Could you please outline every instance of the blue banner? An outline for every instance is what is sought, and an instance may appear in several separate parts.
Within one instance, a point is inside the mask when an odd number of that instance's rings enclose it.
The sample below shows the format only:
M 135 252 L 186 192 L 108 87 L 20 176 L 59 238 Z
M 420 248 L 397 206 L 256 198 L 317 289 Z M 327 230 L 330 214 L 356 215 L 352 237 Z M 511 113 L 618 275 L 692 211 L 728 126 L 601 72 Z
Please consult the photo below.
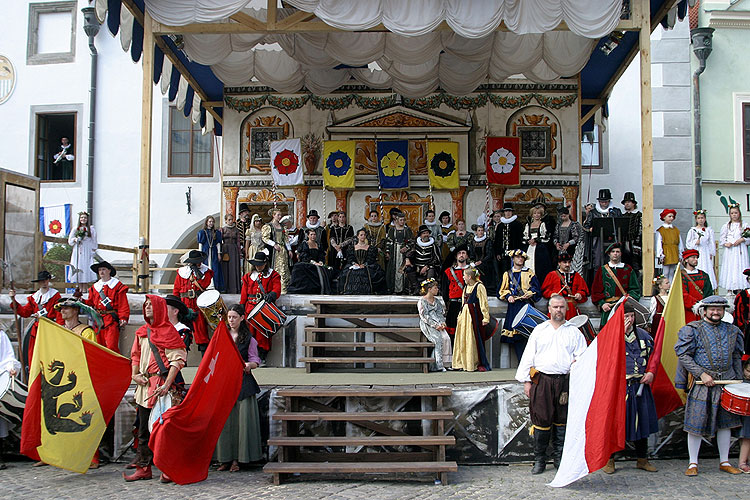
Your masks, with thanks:
M 377 141 L 377 161 L 379 181 L 382 189 L 405 189 L 409 187 L 408 164 L 408 140 L 396 140 L 394 141 Z

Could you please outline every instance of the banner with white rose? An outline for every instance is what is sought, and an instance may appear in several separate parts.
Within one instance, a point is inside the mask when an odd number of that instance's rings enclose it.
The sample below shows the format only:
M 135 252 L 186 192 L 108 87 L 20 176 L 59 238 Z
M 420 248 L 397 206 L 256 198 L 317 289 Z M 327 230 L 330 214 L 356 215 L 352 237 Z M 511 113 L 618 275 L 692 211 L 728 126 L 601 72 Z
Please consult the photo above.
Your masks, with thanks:
M 520 185 L 520 137 L 487 137 L 486 142 L 486 164 L 487 180 L 488 184 L 496 184 L 508 186 L 515 186 Z

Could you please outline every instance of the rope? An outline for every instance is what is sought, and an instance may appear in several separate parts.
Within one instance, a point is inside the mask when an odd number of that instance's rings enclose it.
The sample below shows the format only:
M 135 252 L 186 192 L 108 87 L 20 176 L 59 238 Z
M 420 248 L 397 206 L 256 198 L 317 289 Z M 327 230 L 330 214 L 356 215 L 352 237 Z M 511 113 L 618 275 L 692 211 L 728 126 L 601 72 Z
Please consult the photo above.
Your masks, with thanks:
M 325 217 L 327 217 L 326 200 L 326 195 L 325 182 L 324 182 L 322 187 L 323 205 L 323 211 L 322 216 L 324 221 L 326 220 Z
M 486 219 L 485 226 L 488 225 L 491 218 L 491 199 L 489 183 L 486 180 Z
M 277 208 L 277 186 L 272 176 L 272 189 L 273 209 L 276 210 Z
M 431 181 L 428 180 L 429 189 L 430 209 L 434 211 L 435 209 L 434 200 L 432 190 L 432 186 Z

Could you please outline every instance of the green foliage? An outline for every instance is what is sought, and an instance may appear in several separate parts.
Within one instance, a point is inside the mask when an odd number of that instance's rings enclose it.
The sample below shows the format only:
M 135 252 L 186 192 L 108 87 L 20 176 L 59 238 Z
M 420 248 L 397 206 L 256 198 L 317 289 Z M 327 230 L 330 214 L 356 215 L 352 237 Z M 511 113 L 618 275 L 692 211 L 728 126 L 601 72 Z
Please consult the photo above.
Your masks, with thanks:
M 49 249 L 43 258 L 43 268 L 50 272 L 54 276 L 53 281 L 65 281 L 64 265 L 60 262 L 69 262 L 72 254 L 72 247 L 67 244 L 56 244 Z

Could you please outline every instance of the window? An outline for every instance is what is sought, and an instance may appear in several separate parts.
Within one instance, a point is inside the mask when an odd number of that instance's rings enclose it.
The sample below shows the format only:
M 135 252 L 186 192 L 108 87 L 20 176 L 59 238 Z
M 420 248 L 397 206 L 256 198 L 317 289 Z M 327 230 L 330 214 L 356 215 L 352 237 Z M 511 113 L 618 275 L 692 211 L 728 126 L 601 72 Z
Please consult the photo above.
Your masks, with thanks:
M 750 103 L 742 103 L 742 148 L 743 170 L 743 180 L 746 182 L 750 182 Z
M 43 181 L 76 181 L 76 140 L 75 136 L 77 113 L 50 113 L 36 115 L 37 124 L 36 129 L 37 134 L 36 141 L 36 168 L 35 174 Z
M 33 65 L 40 64 L 52 64 L 73 62 L 75 58 L 75 42 L 77 2 L 73 1 L 64 2 L 34 3 L 29 4 L 29 16 L 27 48 L 27 64 Z
M 200 126 L 184 116 L 183 112 L 175 107 L 170 107 L 169 171 L 169 177 L 209 177 L 213 176 L 212 159 L 212 134 L 203 135 Z
M 581 166 L 584 168 L 589 168 L 598 169 L 602 168 L 601 147 L 600 148 L 601 138 L 601 132 L 598 125 L 594 125 L 593 130 L 589 131 L 583 133 L 581 143 Z

